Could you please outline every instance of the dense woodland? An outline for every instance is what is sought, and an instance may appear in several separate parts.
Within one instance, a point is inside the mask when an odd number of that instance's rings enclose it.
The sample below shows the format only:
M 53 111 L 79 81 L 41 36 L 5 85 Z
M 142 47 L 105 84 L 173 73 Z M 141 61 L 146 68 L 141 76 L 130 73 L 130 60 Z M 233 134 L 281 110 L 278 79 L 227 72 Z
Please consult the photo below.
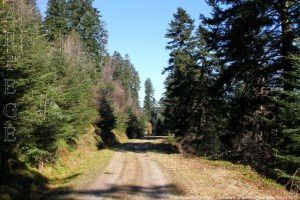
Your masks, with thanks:
M 140 81 L 139 76 L 128 56 L 122 57 L 117 51 L 112 55 L 107 54 L 106 47 L 108 34 L 99 12 L 92 5 L 93 1 L 89 0 L 52 0 L 48 1 L 48 7 L 44 21 L 36 7 L 35 1 L 28 1 L 22 0 L 10 2 L 1 1 L 1 34 L 0 39 L 1 91 L 1 109 L 7 105 L 6 113 L 1 113 L 1 182 L 10 179 L 9 175 L 15 164 L 21 161 L 36 167 L 42 170 L 44 163 L 54 163 L 58 157 L 57 152 L 60 147 L 65 146 L 74 147 L 79 136 L 86 133 L 93 125 L 104 142 L 100 146 L 114 145 L 113 130 L 129 134 L 134 133 L 140 135 L 144 131 L 145 123 L 138 101 L 138 92 L 140 88 Z M 10 134 L 14 131 L 15 135 L 5 134 L 5 127 L 10 127 Z M 4 93 L 6 84 L 9 91 L 17 91 L 14 93 Z
M 231 1 L 212 0 L 206 2 L 213 8 L 211 17 L 200 16 L 201 25 L 196 27 L 193 20 L 185 10 L 179 8 L 170 24 L 166 37 L 170 40 L 166 47 L 170 52 L 169 66 L 164 69 L 168 74 L 166 82 L 166 91 L 161 108 L 164 119 L 165 130 L 175 134 L 187 151 L 217 159 L 223 158 L 250 165 L 256 169 L 285 183 L 293 179 L 299 190 L 300 144 L 300 99 L 299 36 L 300 2 L 295 0 L 253 0 Z
M 3 185 L 12 178 L 11 172 L 23 163 L 42 170 L 44 165 L 54 163 L 58 158 L 57 150 L 61 147 L 75 148 L 78 137 L 94 127 L 96 134 L 100 135 L 99 148 L 116 144 L 113 131 L 125 134 L 130 138 L 141 137 L 144 133 L 160 135 L 174 135 L 185 151 L 213 159 L 226 159 L 248 165 L 261 172 L 287 185 L 299 190 L 300 174 L 300 71 L 299 38 L 300 2 L 295 0 L 210 0 L 206 2 L 212 7 L 212 16 L 200 16 L 201 24 L 197 28 L 194 21 L 184 9 L 178 8 L 165 36 L 170 40 L 166 47 L 170 53 L 169 65 L 163 71 L 168 74 L 165 84 L 166 91 L 162 99 L 157 102 L 154 97 L 154 91 L 150 78 L 145 81 L 145 97 L 142 109 L 139 102 L 140 78 L 128 55 L 123 56 L 117 52 L 110 56 L 106 49 L 108 34 L 99 11 L 93 7 L 93 0 L 49 0 L 45 19 L 41 16 L 34 0 L 19 0 L 17 1 L 0 1 L 0 46 L 1 108 L 6 108 L 6 112 L 1 112 L 0 151 L 0 180 Z

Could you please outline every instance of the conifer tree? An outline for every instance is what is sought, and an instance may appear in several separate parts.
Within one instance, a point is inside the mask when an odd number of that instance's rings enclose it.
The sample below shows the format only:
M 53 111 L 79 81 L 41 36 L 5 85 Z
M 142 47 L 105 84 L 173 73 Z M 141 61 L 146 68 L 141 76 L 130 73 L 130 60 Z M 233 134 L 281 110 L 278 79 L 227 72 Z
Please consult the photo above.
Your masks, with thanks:
M 299 154 L 300 150 L 300 55 L 294 55 L 289 58 L 291 63 L 293 64 L 291 70 L 294 71 L 289 74 L 288 79 L 283 79 L 284 83 L 287 80 L 290 87 L 294 87 L 294 91 L 287 90 L 283 90 L 279 89 L 278 92 L 279 94 L 275 101 L 279 108 L 278 121 L 281 131 L 272 141 L 275 152 L 276 163 L 272 166 L 275 167 L 278 176 L 284 180 L 294 179 L 299 179 L 299 173 L 294 178 L 293 176 L 298 169 L 299 168 L 300 160 Z M 296 188 L 297 186 L 297 180 L 296 181 Z M 299 181 L 298 186 L 299 188 Z
M 148 120 L 152 122 L 152 124 L 153 125 L 155 124 L 153 123 L 155 120 L 153 119 L 155 114 L 156 104 L 154 95 L 154 91 L 152 83 L 150 79 L 148 77 L 145 82 L 145 90 L 144 107 L 145 115 L 147 116 Z
M 138 116 L 131 110 L 129 110 L 129 114 L 128 125 L 126 129 L 126 131 L 128 138 L 140 138 L 144 133 L 145 125 L 141 119 L 142 118 L 138 118 Z
M 274 161 L 272 146 L 276 147 L 277 141 L 289 141 L 285 136 L 298 131 L 294 125 L 295 121 L 289 123 L 285 120 L 289 115 L 294 116 L 293 111 L 287 108 L 292 107 L 297 110 L 297 85 L 297 71 L 287 55 L 299 53 L 299 48 L 295 41 L 299 36 L 297 29 L 299 25 L 299 3 L 294 1 L 225 1 L 208 1 L 214 10 L 211 18 L 201 17 L 203 26 L 200 26 L 196 42 L 193 33 L 192 21 L 183 9 L 179 8 L 172 21 L 166 37 L 172 40 L 167 47 L 171 51 L 169 65 L 165 70 L 169 72 L 166 82 L 166 91 L 164 99 L 164 111 L 165 122 L 169 130 L 177 136 L 185 136 L 186 132 L 196 134 L 199 138 L 203 138 L 218 147 L 222 141 L 224 150 L 230 150 L 233 157 L 237 156 L 244 162 L 250 163 L 254 166 L 261 165 L 265 166 Z M 298 144 L 291 142 L 290 148 L 294 148 Z M 282 144 L 282 152 L 286 151 Z M 278 95 L 278 90 L 282 92 Z M 286 127 L 294 127 L 290 129 Z
M 10 52 L 10 58 L 6 57 L 3 61 L 10 62 L 7 66 L 9 72 L 3 75 L 15 81 L 15 90 L 17 91 L 9 101 L 18 105 L 16 117 L 9 119 L 6 124 L 14 128 L 16 135 L 16 140 L 11 145 L 18 146 L 18 150 L 14 151 L 16 156 L 22 154 L 35 164 L 52 152 L 55 145 L 56 133 L 55 128 L 60 126 L 57 123 L 58 118 L 55 112 L 50 112 L 54 108 L 49 105 L 53 96 L 55 90 L 53 86 L 53 80 L 55 80 L 55 73 L 50 71 L 49 62 L 49 47 L 42 36 L 41 28 L 42 24 L 40 19 L 32 5 L 28 5 L 25 1 L 20 1 L 11 7 L 10 12 L 12 17 L 10 33 L 14 35 L 10 39 L 10 44 L 5 48 L 9 48 L 6 52 Z M 48 131 L 52 128 L 52 132 Z
M 264 25 L 265 16 L 259 17 L 258 13 L 263 8 L 253 2 L 228 2 L 229 8 L 221 9 L 219 0 L 212 3 L 214 10 L 213 18 L 204 20 L 204 24 L 208 25 L 210 32 L 207 36 L 206 40 L 208 45 L 209 50 L 214 51 L 219 59 L 219 65 L 222 66 L 218 79 L 217 85 L 219 92 L 223 94 L 223 98 L 229 103 L 230 114 L 228 119 L 228 135 L 224 135 L 224 141 L 230 141 L 227 145 L 239 145 L 233 149 L 243 149 L 243 151 L 249 151 L 248 146 L 252 142 L 256 145 L 261 144 L 263 141 L 256 141 L 257 138 L 253 132 L 261 134 L 258 130 L 248 130 L 241 133 L 239 130 L 243 127 L 259 127 L 258 123 L 253 118 L 257 117 L 251 115 L 259 109 L 265 107 L 265 102 L 262 102 L 264 94 L 260 93 L 261 89 L 265 87 L 264 82 L 268 74 L 262 72 L 264 68 L 262 62 L 264 55 L 262 46 L 267 43 L 263 39 L 258 37 L 262 26 Z M 242 143 L 233 140 L 244 137 L 250 138 L 252 140 Z M 256 126 L 247 123 L 257 123 Z M 264 114 L 258 110 L 257 113 Z
M 134 103 L 134 104 L 138 105 L 138 92 L 140 89 L 140 81 L 138 73 L 131 62 L 129 56 L 125 54 L 125 58 L 122 57 L 120 53 L 116 52 L 112 55 L 112 61 L 115 68 L 113 76 L 114 79 L 120 81 L 125 90 L 129 93 Z
M 166 82 L 166 92 L 164 101 L 165 107 L 165 121 L 171 131 L 175 133 L 178 136 L 183 136 L 189 131 L 192 126 L 189 118 L 192 110 L 192 100 L 189 98 L 191 90 L 189 90 L 194 80 L 194 72 L 196 65 L 196 61 L 194 57 L 195 43 L 193 34 L 194 28 L 194 22 L 183 8 L 178 8 L 177 12 L 174 16 L 174 20 L 170 24 L 166 37 L 171 40 L 168 44 L 167 47 L 170 51 L 169 67 L 165 68 L 165 71 L 169 72 Z
M 102 100 L 105 99 L 105 101 L 111 102 L 111 107 L 116 121 L 116 125 L 114 129 L 119 132 L 127 132 L 128 135 L 133 134 L 135 135 L 137 133 L 132 133 L 125 130 L 134 130 L 132 129 L 126 129 L 131 125 L 130 116 L 131 114 L 135 116 L 133 119 L 138 118 L 138 121 L 142 122 L 143 121 L 141 112 L 138 103 L 138 93 L 140 86 L 140 82 L 139 75 L 130 60 L 127 54 L 124 59 L 119 52 L 114 52 L 114 54 L 110 57 L 103 70 L 103 81 L 101 81 L 100 95 Z
M 25 162 L 42 170 L 44 163 L 53 163 L 58 158 L 57 151 L 61 145 L 75 146 L 77 137 L 86 132 L 98 117 L 99 111 L 96 103 L 99 99 L 99 88 L 106 84 L 106 79 L 111 81 L 111 88 L 119 89 L 112 98 L 111 90 L 107 90 L 104 97 L 112 101 L 111 105 L 115 108 L 107 110 L 109 116 L 117 115 L 118 120 L 125 124 L 124 133 L 128 125 L 129 115 L 127 111 L 131 109 L 134 114 L 133 123 L 138 119 L 139 133 L 143 132 L 142 122 L 140 117 L 138 105 L 139 76 L 128 56 L 121 58 L 119 63 L 115 66 L 121 72 L 119 77 L 113 74 L 108 78 L 104 79 L 98 67 L 100 59 L 99 55 L 104 44 L 98 31 L 106 31 L 99 28 L 98 12 L 92 6 L 92 1 L 77 1 L 78 5 L 83 2 L 85 11 L 81 17 L 77 30 L 73 27 L 70 31 L 66 29 L 67 22 L 63 13 L 66 2 L 62 0 L 50 0 L 45 23 L 43 23 L 33 0 L 20 0 L 7 3 L 4 1 L 0 1 L 1 10 L 0 15 L 0 64 L 1 92 L 0 96 L 2 109 L 8 106 L 5 112 L 1 112 L 0 122 L 1 126 L 0 134 L 0 182 L 7 180 L 8 174 L 13 175 L 13 163 Z M 118 105 L 118 96 L 125 96 L 124 105 Z M 5 127 L 10 127 L 10 135 L 5 135 Z M 87 46 L 98 48 L 93 53 Z M 105 59 L 108 64 L 111 58 L 106 54 Z M 93 41 L 97 43 L 98 47 L 91 45 Z M 89 22 L 92 18 L 96 19 L 91 23 Z M 13 93 L 8 95 L 5 91 Z M 46 36 L 42 30 L 46 30 Z M 6 80 L 10 80 L 9 84 Z
M 67 4 L 66 0 L 49 0 L 48 2 L 48 6 L 46 14 L 45 22 L 45 27 L 48 39 L 49 38 L 52 42 L 55 38 L 56 40 L 61 39 L 69 32 L 68 27 L 67 8 Z
M 278 140 L 282 139 L 283 133 L 291 125 L 284 120 L 289 112 L 287 108 L 289 103 L 293 104 L 295 102 L 289 100 L 289 94 L 295 91 L 296 70 L 288 56 L 299 52 L 299 46 L 296 45 L 295 39 L 299 37 L 299 31 L 296 30 L 299 25 L 299 2 L 295 1 L 252 1 L 208 1 L 213 9 L 213 14 L 211 18 L 203 18 L 203 22 L 208 31 L 204 35 L 209 52 L 215 52 L 220 68 L 214 88 L 217 94 L 223 99 L 224 105 L 229 115 L 225 117 L 225 123 L 222 140 L 227 147 L 234 152 L 235 156 L 239 156 L 239 159 L 256 166 L 265 166 L 274 161 L 273 154 L 273 149 L 276 145 Z M 278 95 L 278 90 L 284 91 Z M 273 101 L 274 98 L 281 100 Z M 285 104 L 278 102 L 285 102 Z
M 107 42 L 107 32 L 105 28 L 104 23 L 101 19 L 101 15 L 100 15 L 98 10 L 92 6 L 93 0 L 70 0 L 68 3 L 68 15 L 70 25 L 70 29 L 78 32 L 82 40 L 87 51 L 100 62 L 102 57 L 105 55 L 106 51 L 105 46 Z
M 8 5 L 1 1 L 0 6 L 1 11 L 0 14 L 0 76 L 1 82 L 0 86 L 1 90 L 0 97 L 0 106 L 8 113 L 0 112 L 0 155 L 1 159 L 0 166 L 0 183 L 2 184 L 6 179 L 7 175 L 11 169 L 9 165 L 10 161 L 14 156 L 14 150 L 16 146 L 15 142 L 13 142 L 16 136 L 12 134 L 12 137 L 7 138 L 7 132 L 5 128 L 11 127 L 14 128 L 13 125 L 14 119 L 8 116 L 14 115 L 14 112 L 10 112 L 14 109 L 14 106 L 12 106 L 8 109 L 4 109 L 6 105 L 13 103 L 14 104 L 17 97 L 15 93 L 16 85 L 6 84 L 9 82 L 14 83 L 16 77 L 20 76 L 20 71 L 11 69 L 15 69 L 13 65 L 13 59 L 15 55 L 14 46 L 15 48 L 13 37 L 16 31 L 13 26 L 16 19 L 13 13 L 12 6 Z

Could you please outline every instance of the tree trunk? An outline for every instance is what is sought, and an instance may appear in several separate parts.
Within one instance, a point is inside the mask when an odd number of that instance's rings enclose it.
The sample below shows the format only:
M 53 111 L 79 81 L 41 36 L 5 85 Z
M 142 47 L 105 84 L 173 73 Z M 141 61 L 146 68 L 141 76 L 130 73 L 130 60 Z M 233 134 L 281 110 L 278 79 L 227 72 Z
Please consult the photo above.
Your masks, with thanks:
M 288 9 L 289 5 L 289 0 L 284 0 L 280 2 L 280 6 L 278 8 L 281 26 L 281 50 L 283 71 L 283 77 L 285 80 L 289 80 L 293 78 L 290 74 L 292 71 L 292 64 L 289 58 L 288 57 L 292 52 L 293 54 L 293 39 L 291 27 L 291 22 Z M 294 85 L 290 84 L 291 81 L 285 81 L 283 86 L 284 90 L 291 91 L 294 89 Z

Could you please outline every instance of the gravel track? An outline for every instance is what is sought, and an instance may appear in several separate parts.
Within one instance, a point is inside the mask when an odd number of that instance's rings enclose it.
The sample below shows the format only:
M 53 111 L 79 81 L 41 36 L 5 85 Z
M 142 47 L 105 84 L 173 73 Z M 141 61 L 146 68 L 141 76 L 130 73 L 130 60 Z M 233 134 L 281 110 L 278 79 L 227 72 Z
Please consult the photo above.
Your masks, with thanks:
M 89 185 L 75 189 L 64 189 L 51 194 L 44 200 L 92 200 L 111 199 L 140 200 L 163 199 L 189 199 L 193 200 L 224 199 L 265 199 L 269 200 L 280 199 L 299 199 L 297 195 L 293 195 L 282 188 L 278 188 L 273 185 L 263 181 L 255 173 L 235 165 L 222 163 L 218 164 L 216 162 L 197 157 L 186 157 L 177 153 L 178 151 L 174 146 L 163 142 L 164 140 L 157 137 L 147 137 L 144 139 L 132 140 L 117 147 L 113 156 L 103 173 L 99 173 Z M 248 176 L 246 174 L 252 174 L 252 178 Z
M 155 142 L 158 140 L 152 139 L 151 140 L 143 139 L 141 140 L 135 140 L 131 142 L 123 144 L 117 149 L 106 169 L 103 173 L 98 175 L 91 184 L 83 188 L 71 190 L 64 190 L 53 196 L 49 199 L 58 200 L 89 200 L 112 199 L 148 200 L 155 199 L 168 199 L 177 188 L 169 182 L 166 177 L 167 172 L 163 172 L 158 164 L 147 156 L 147 152 L 155 150 Z

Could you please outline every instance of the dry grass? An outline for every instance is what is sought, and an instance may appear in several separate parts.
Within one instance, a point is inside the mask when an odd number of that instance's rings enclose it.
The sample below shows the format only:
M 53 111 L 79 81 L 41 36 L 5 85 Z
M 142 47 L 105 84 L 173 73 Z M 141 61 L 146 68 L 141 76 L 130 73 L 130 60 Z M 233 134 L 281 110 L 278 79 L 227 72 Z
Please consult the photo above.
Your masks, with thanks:
M 128 141 L 128 138 L 126 134 L 124 133 L 122 133 L 116 130 L 113 130 L 112 132 L 116 137 L 117 141 L 121 143 L 124 143 Z
M 73 187 L 83 185 L 89 183 L 94 177 L 94 175 L 101 173 L 105 168 L 111 158 L 113 154 L 113 151 L 108 149 L 98 150 L 97 147 L 97 143 L 100 139 L 95 135 L 93 133 L 89 133 L 84 135 L 78 139 L 78 147 L 74 151 L 70 151 L 64 148 L 60 150 L 60 157 L 58 161 L 53 165 L 46 166 L 42 173 L 45 176 L 50 180 L 48 187 L 51 189 L 53 188 L 68 187 Z
M 259 174 L 255 172 L 249 167 L 238 165 L 223 161 L 210 161 L 203 158 L 188 157 L 178 154 L 171 154 L 169 155 L 157 153 L 148 153 L 153 159 L 160 163 L 163 168 L 168 171 L 173 182 L 182 186 L 187 193 L 187 196 L 182 199 L 279 199 L 299 199 L 295 195 L 290 193 L 283 188 L 283 186 L 277 184 L 273 181 L 260 176 Z
M 36 169 L 26 165 L 23 162 L 19 163 L 20 167 L 11 174 L 11 179 L 8 184 L 0 187 L 0 199 L 6 200 L 17 199 L 34 199 L 39 197 L 49 190 L 55 190 L 61 188 L 67 188 L 85 185 L 95 178 L 93 177 L 103 171 L 111 158 L 113 154 L 113 150 L 98 150 L 97 145 L 101 140 L 97 135 L 93 134 L 93 129 L 90 132 L 81 136 L 77 141 L 77 148 L 70 151 L 69 146 L 62 142 L 60 143 L 59 158 L 55 164 L 45 166 L 43 171 L 41 172 Z

